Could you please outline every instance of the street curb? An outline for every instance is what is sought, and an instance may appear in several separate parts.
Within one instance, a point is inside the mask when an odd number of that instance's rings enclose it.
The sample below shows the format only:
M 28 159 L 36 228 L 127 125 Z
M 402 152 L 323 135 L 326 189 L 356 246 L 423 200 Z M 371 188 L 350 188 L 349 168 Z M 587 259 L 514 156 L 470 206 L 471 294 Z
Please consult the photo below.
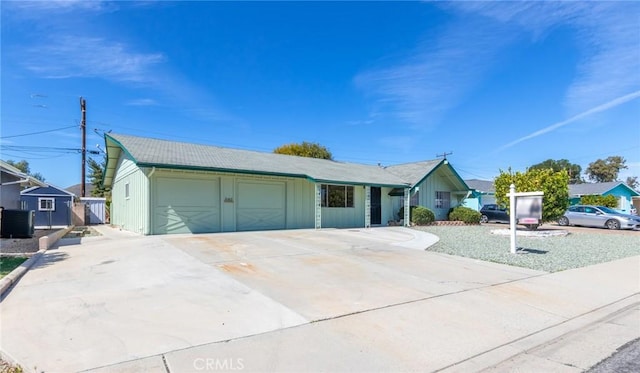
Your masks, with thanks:
M 44 236 L 39 239 L 39 250 L 46 250 L 50 248 L 61 238 L 73 229 L 75 227 L 73 225 L 58 231 L 54 233 L 50 236 Z
M 527 336 L 513 341 L 486 352 L 477 355 L 439 370 L 439 372 L 457 372 L 480 371 L 487 370 L 521 354 L 529 352 L 571 334 L 578 333 L 583 329 L 600 321 L 608 318 L 612 315 L 637 305 L 640 301 L 640 295 L 636 293 L 590 311 L 566 320 L 560 323 L 538 331 Z
M 32 267 L 34 263 L 38 261 L 46 251 L 54 245 L 57 241 L 71 230 L 74 226 L 71 226 L 56 232 L 50 236 L 44 236 L 39 239 L 39 251 L 34 254 L 11 272 L 0 280 L 0 301 L 4 296 L 6 291 L 19 281 L 22 276 Z

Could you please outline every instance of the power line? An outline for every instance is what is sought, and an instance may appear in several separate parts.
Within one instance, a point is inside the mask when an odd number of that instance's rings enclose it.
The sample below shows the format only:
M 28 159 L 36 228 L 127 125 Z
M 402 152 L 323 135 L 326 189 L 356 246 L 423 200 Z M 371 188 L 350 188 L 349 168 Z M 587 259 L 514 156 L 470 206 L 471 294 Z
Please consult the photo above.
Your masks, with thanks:
M 5 139 L 19 137 L 34 135 L 40 134 L 53 132 L 72 128 L 76 127 L 74 124 L 73 126 L 69 126 L 50 130 L 41 131 L 16 135 L 4 136 L 0 136 L 0 139 Z
M 58 153 L 62 152 L 67 153 L 78 153 L 82 152 L 82 149 L 76 148 L 51 147 L 33 146 L 11 145 L 0 144 L 0 148 L 4 150 L 14 151 L 35 152 L 51 152 Z M 94 154 L 99 154 L 99 151 L 91 150 L 87 150 L 87 153 Z

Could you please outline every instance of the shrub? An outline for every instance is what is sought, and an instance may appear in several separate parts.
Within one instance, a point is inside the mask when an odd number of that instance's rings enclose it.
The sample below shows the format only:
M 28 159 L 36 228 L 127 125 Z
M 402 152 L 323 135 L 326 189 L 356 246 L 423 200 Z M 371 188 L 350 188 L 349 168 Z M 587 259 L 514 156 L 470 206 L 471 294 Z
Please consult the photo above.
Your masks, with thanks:
M 494 179 L 496 202 L 500 205 L 502 205 L 509 209 L 509 199 L 506 195 L 509 191 L 510 184 L 514 183 L 516 187 L 516 192 L 544 191 L 543 199 L 542 222 L 554 221 L 561 217 L 569 206 L 569 192 L 568 188 L 569 176 L 566 170 L 555 172 L 551 169 L 530 169 L 523 173 L 519 172 L 512 173 L 510 169 L 507 172 L 500 170 L 500 175 Z
M 399 220 L 403 220 L 404 218 L 404 206 L 402 206 L 399 211 L 398 214 L 398 218 Z M 415 208 L 419 207 L 417 206 L 410 206 L 410 219 L 408 220 L 412 221 L 412 219 Z
M 604 206 L 612 208 L 616 208 L 618 204 L 618 201 L 615 196 L 611 195 L 604 196 L 600 195 L 586 195 L 581 197 L 580 203 L 586 205 L 591 205 Z
M 417 225 L 426 225 L 431 223 L 435 221 L 435 216 L 433 212 L 427 208 L 421 206 L 417 206 L 411 211 L 413 216 L 410 221 Z
M 458 206 L 451 211 L 449 215 L 449 220 L 454 221 L 462 221 L 468 224 L 479 224 L 481 217 L 481 213 L 470 208 L 462 206 Z

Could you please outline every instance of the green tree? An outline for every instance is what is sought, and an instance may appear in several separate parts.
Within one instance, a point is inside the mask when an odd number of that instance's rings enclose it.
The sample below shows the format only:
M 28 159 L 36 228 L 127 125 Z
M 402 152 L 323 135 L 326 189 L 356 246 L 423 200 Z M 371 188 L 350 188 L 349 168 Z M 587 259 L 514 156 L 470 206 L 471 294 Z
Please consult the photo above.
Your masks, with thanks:
M 534 165 L 529 168 L 532 169 L 547 169 L 549 168 L 556 172 L 563 170 L 566 170 L 569 176 L 569 184 L 578 184 L 584 182 L 580 175 L 582 170 L 580 165 L 571 163 L 567 159 L 563 159 L 557 160 L 549 159 Z
M 516 192 L 525 192 L 540 191 L 544 192 L 543 201 L 542 222 L 554 221 L 564 214 L 569 205 L 569 192 L 568 185 L 569 177 L 566 170 L 554 171 L 549 168 L 544 169 L 529 169 L 523 173 L 519 172 L 513 173 L 510 169 L 506 172 L 501 170 L 499 175 L 494 180 L 496 200 L 498 204 L 505 206 L 509 209 L 509 197 L 506 196 L 509 191 L 510 184 L 515 184 L 516 188 Z
M 103 181 L 104 183 L 104 170 L 106 166 L 106 161 L 105 157 L 99 164 L 94 158 L 89 158 L 88 161 L 89 173 L 88 177 L 90 182 L 94 187 L 91 194 L 95 197 L 108 197 L 109 191 L 108 189 L 104 188 Z
M 39 172 L 33 173 L 31 173 L 29 162 L 25 160 L 23 160 L 16 162 L 12 160 L 7 160 L 6 163 L 18 169 L 22 172 L 34 178 L 43 182 L 45 181 L 45 179 L 43 175 Z
M 317 143 L 305 142 L 299 143 L 294 143 L 286 144 L 276 148 L 273 152 L 279 154 L 292 155 L 305 157 L 316 158 L 331 160 L 333 159 L 331 152 L 325 147 Z
M 616 181 L 619 173 L 621 169 L 626 169 L 626 160 L 620 156 L 611 156 L 603 160 L 599 159 L 589 164 L 588 168 L 585 170 L 590 180 L 597 182 L 607 182 Z
M 626 180 L 626 184 L 630 187 L 635 190 L 639 190 L 640 186 L 640 184 L 637 179 L 639 178 L 635 176 L 628 176 Z
M 26 174 L 30 174 L 30 167 L 28 161 L 24 160 L 23 160 L 16 162 L 12 160 L 7 160 L 6 163 L 18 169 L 22 172 Z

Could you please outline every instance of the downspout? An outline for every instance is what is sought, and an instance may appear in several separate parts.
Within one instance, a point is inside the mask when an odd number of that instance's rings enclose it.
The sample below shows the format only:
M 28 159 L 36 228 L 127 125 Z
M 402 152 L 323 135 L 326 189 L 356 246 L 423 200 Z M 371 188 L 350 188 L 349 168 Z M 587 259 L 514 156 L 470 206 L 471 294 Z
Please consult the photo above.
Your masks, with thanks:
M 151 235 L 152 233 L 153 222 L 152 221 L 153 214 L 152 211 L 152 203 L 153 199 L 152 194 L 151 179 L 156 170 L 156 166 L 153 166 L 148 176 L 148 209 L 147 207 L 148 214 L 148 220 L 147 235 Z

